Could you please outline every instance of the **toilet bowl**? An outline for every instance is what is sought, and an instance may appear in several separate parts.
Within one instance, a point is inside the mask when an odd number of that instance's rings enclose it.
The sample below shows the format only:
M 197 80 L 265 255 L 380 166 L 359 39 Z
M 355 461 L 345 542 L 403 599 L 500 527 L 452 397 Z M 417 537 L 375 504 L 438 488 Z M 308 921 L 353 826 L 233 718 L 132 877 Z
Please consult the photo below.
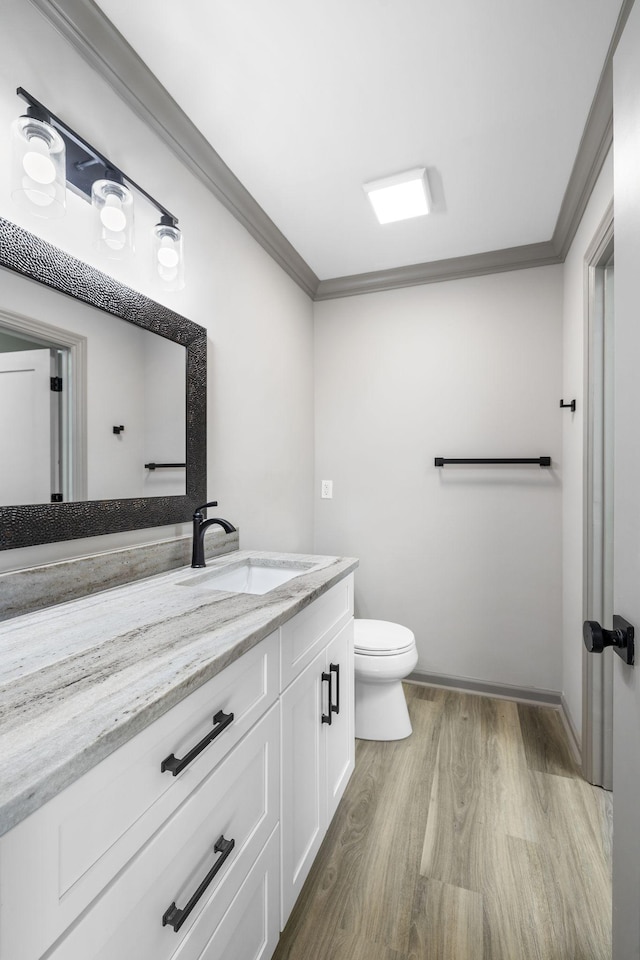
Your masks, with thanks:
M 407 628 L 395 623 L 377 620 L 355 619 L 354 624 L 355 695 L 355 736 L 360 739 L 386 741 L 406 738 L 413 733 L 401 681 L 414 669 L 418 661 L 418 656 L 413 632 Z

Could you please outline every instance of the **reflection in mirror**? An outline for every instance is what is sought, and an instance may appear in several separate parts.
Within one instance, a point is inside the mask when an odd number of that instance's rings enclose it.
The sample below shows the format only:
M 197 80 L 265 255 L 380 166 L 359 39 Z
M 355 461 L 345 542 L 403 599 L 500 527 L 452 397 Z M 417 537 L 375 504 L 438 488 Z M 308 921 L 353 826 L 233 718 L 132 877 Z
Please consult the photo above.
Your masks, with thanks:
M 64 448 L 71 452 L 67 398 L 69 391 L 61 392 L 58 388 L 64 383 L 69 384 L 69 349 L 45 336 L 41 339 L 15 328 L 11 321 L 0 313 L 0 444 L 4 465 L 0 473 L 0 505 L 49 502 L 54 493 L 66 500 L 72 499 L 75 492 L 70 474 L 66 467 Z
M 0 542 L 1 549 L 186 522 L 206 496 L 206 330 L 0 217 Z
M 0 443 L 4 465 L 0 475 L 0 504 L 61 502 L 185 494 L 186 348 L 117 318 L 106 320 L 101 312 L 84 304 L 69 304 L 61 294 L 48 291 L 48 317 L 67 324 L 66 330 L 37 318 L 25 318 L 0 311 Z M 24 291 L 24 279 L 2 275 L 5 302 L 11 296 L 10 285 L 20 282 Z M 69 399 L 83 393 L 87 383 L 83 411 Z M 166 463 L 178 466 L 155 467 Z

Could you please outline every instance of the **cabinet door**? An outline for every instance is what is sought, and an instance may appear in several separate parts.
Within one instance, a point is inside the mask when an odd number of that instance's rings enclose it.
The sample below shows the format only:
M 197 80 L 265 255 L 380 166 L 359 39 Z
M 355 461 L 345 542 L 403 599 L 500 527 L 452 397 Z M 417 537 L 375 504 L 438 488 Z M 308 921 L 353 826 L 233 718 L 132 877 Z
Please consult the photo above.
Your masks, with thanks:
M 326 670 L 332 675 L 332 703 L 338 710 L 332 710 L 332 725 L 325 725 L 325 734 L 327 742 L 326 756 L 327 826 L 332 819 L 353 770 L 355 761 L 354 707 L 353 620 L 351 620 L 328 646 L 326 653 Z
M 266 845 L 205 949 L 197 960 L 270 960 L 278 944 L 280 915 L 279 906 L 279 864 L 280 852 L 279 831 L 277 827 Z M 184 946 L 171 960 L 195 960 L 195 954 L 190 943 L 186 942 Z
M 282 861 L 282 923 L 283 927 L 297 898 L 324 836 L 327 818 L 326 763 L 326 740 L 322 715 L 328 708 L 328 684 L 322 681 L 325 662 L 324 649 L 287 688 L 281 699 L 282 750 L 281 761 L 282 778 L 281 807 Z

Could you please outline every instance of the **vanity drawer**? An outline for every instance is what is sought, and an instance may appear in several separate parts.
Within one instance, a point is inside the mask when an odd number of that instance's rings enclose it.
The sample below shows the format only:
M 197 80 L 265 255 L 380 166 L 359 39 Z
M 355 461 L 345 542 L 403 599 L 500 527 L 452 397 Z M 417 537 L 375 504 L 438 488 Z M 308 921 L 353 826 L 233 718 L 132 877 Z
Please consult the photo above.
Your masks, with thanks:
M 0 956 L 33 960 L 72 923 L 144 844 L 201 783 L 277 699 L 279 678 L 279 647 L 277 630 L 111 755 L 9 833 L 0 842 L 0 894 L 7 919 L 0 930 Z M 180 773 L 161 772 L 161 763 L 171 755 L 181 759 L 209 733 L 225 724 L 211 722 L 219 712 L 235 717 Z M 23 924 L 24 917 L 19 904 L 37 904 L 37 923 Z
M 50 954 L 51 960 L 168 960 L 173 957 L 192 960 L 209 955 L 219 960 L 220 954 L 208 952 L 212 942 L 243 925 L 242 906 L 250 907 L 254 917 L 245 919 L 250 940 L 258 942 L 257 928 L 275 927 L 277 943 L 278 912 L 267 921 L 266 916 L 278 907 L 277 827 L 279 798 L 279 707 L 275 707 L 266 715 L 208 779 L 203 782 L 178 812 L 161 828 L 115 882 L 103 894 Z M 219 869 L 177 931 L 162 918 L 178 921 L 180 917 L 171 907 L 183 910 L 217 861 L 222 861 Z M 227 856 L 213 849 L 220 838 L 236 841 Z M 277 902 L 265 910 L 264 897 L 267 887 Z M 271 844 L 260 864 L 255 863 L 270 837 Z M 234 902 L 247 880 L 250 884 L 234 909 Z
M 333 638 L 353 615 L 353 575 L 349 575 L 316 600 L 281 627 L 281 690 L 285 689 L 314 658 L 319 651 Z
M 276 948 L 279 938 L 279 829 L 277 827 L 213 934 L 200 954 L 200 946 L 209 932 L 203 923 L 197 931 L 198 936 L 182 945 L 172 960 L 266 960 L 270 960 Z

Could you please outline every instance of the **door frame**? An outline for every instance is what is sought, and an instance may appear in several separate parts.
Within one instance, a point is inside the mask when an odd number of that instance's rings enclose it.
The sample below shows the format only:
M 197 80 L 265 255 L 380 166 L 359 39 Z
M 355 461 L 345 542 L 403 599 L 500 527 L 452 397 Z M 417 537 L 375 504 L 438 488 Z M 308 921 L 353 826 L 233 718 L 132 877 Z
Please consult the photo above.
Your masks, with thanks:
M 87 338 L 76 333 L 33 318 L 3 309 L 0 312 L 0 326 L 13 331 L 23 339 L 31 337 L 37 342 L 50 347 L 61 347 L 68 351 L 70 362 L 67 366 L 68 389 L 63 392 L 64 404 L 63 415 L 68 425 L 68 433 L 71 442 L 64 454 L 63 470 L 73 501 L 85 501 L 87 497 L 88 478 L 87 467 Z
M 614 232 L 613 201 L 608 207 L 585 254 L 584 269 L 585 335 L 584 382 L 585 411 L 584 422 L 584 476 L 583 597 L 583 620 L 602 620 L 603 614 L 601 594 L 602 568 L 602 542 L 597 531 L 594 515 L 594 496 L 598 481 L 595 472 L 597 457 L 602 457 L 602 449 L 598 450 L 596 426 L 597 413 L 595 364 L 602 351 L 596 345 L 596 338 L 602 337 L 603 310 L 599 290 L 605 265 L 613 254 Z M 586 781 L 611 789 L 613 688 L 611 656 L 591 656 L 583 646 L 582 655 L 582 771 Z

